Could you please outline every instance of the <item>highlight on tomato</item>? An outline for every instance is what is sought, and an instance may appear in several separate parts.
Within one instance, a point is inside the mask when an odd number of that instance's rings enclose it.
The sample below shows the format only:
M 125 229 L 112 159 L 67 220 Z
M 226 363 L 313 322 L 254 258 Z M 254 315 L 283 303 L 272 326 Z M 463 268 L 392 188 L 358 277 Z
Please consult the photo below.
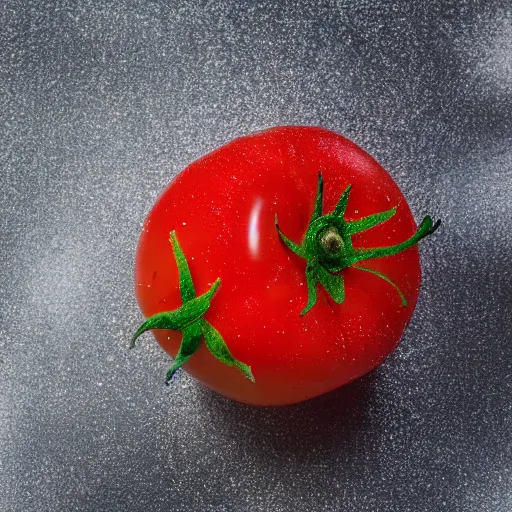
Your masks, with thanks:
M 421 274 L 417 243 L 435 231 L 440 224 L 427 216 L 417 225 L 402 192 L 387 172 L 367 152 L 342 136 L 321 128 L 295 126 L 274 128 L 234 140 L 189 165 L 160 195 L 145 221 L 136 254 L 135 273 L 136 298 L 146 319 L 132 339 L 132 347 L 140 335 L 149 329 L 174 362 L 166 376 L 167 383 L 180 367 L 215 391 L 246 404 L 282 405 L 300 402 L 342 386 L 379 366 L 397 345 L 413 313 L 419 295 Z

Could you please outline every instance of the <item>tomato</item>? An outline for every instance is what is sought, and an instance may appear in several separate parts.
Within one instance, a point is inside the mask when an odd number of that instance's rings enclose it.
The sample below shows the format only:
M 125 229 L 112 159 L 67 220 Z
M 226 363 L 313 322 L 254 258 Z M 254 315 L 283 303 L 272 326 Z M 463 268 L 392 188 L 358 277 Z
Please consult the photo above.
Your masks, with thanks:
M 413 313 L 419 293 L 421 274 L 417 242 L 438 228 L 427 216 L 418 229 L 406 200 L 389 174 L 366 152 L 342 136 L 316 127 L 278 127 L 234 140 L 189 165 L 160 195 L 145 221 L 136 255 L 135 274 L 136 294 L 142 313 L 150 318 L 135 336 L 151 328 L 160 345 L 177 361 L 169 376 L 180 366 L 215 391 L 233 399 L 250 404 L 277 405 L 296 403 L 337 388 L 375 369 L 397 345 Z

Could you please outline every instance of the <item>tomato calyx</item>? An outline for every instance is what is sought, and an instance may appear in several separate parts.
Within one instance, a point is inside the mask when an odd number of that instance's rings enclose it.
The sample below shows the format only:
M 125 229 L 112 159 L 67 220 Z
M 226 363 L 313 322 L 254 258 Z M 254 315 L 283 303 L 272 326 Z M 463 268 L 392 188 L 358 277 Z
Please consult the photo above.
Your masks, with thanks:
M 353 221 L 346 221 L 344 218 L 352 185 L 348 186 L 342 194 L 333 212 L 322 216 L 323 204 L 323 178 L 319 172 L 317 191 L 313 213 L 302 243 L 298 244 L 289 239 L 281 230 L 276 215 L 275 224 L 280 238 L 289 249 L 307 262 L 305 274 L 308 293 L 307 304 L 299 315 L 304 316 L 317 302 L 317 284 L 321 284 L 330 297 L 339 305 L 345 301 L 345 291 L 342 270 L 349 267 L 374 274 L 389 283 L 399 294 L 403 306 L 407 306 L 407 299 L 395 283 L 383 274 L 375 270 L 358 265 L 358 263 L 365 260 L 395 255 L 416 244 L 421 240 L 435 231 L 440 226 L 440 219 L 434 224 L 430 215 L 424 218 L 415 234 L 403 242 L 394 246 L 365 249 L 354 248 L 352 244 L 352 236 L 382 224 L 393 217 L 397 211 L 396 207 Z
M 183 335 L 181 344 L 173 364 L 166 375 L 166 384 L 168 385 L 175 372 L 192 356 L 199 347 L 203 339 L 209 351 L 218 359 L 225 364 L 239 368 L 247 378 L 253 382 L 255 381 L 249 366 L 235 359 L 230 352 L 220 333 L 207 321 L 203 317 L 210 307 L 211 302 L 222 281 L 218 278 L 207 292 L 196 297 L 196 293 L 187 260 L 178 242 L 175 231 L 171 231 L 170 240 L 178 270 L 179 278 L 180 295 L 182 300 L 182 306 L 175 310 L 158 313 L 148 318 L 139 328 L 131 340 L 130 348 L 134 347 L 137 339 L 141 334 L 149 330 L 158 329 L 181 331 Z

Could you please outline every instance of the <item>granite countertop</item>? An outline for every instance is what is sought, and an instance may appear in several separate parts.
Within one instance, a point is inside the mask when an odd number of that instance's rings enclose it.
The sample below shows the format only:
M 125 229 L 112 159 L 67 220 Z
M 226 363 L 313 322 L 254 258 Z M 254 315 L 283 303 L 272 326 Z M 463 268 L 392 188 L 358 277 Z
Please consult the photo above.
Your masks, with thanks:
M 358 2 L 354 1 L 205 1 L 5 0 L 0 7 L 0 508 L 5 512 L 107 511 L 183 511 L 506 512 L 512 509 L 512 13 L 509 1 Z M 428 213 L 444 220 L 434 242 L 422 245 L 423 285 L 416 313 L 398 349 L 375 372 L 333 393 L 287 408 L 251 408 L 217 396 L 180 372 L 170 389 L 161 383 L 170 360 L 156 344 L 145 340 L 135 352 L 126 350 L 131 335 L 142 319 L 133 292 L 133 258 L 142 222 L 159 192 L 186 164 L 237 136 L 282 124 L 319 125 L 347 136 L 376 157 L 398 182 L 418 219 Z

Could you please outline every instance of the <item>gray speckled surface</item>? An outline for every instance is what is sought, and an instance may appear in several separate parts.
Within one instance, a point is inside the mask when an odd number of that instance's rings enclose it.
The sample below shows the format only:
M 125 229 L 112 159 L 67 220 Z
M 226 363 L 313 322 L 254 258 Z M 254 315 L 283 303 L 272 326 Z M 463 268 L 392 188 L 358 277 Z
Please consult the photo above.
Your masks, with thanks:
M 355 2 L 103 1 L 2 0 L 0 14 L 0 511 L 127 511 L 431 511 L 508 512 L 512 507 L 512 10 L 509 1 Z M 424 280 L 416 315 L 400 347 L 381 368 L 350 386 L 297 406 L 280 409 L 254 409 L 223 399 L 200 387 L 182 373 L 169 390 L 161 382 L 170 360 L 154 343 L 144 342 L 135 353 L 127 351 L 128 338 L 141 320 L 132 289 L 133 258 L 141 223 L 160 190 L 189 162 L 234 137 L 276 124 L 316 124 L 347 135 L 374 155 L 398 181 L 418 218 L 428 212 L 445 221 L 434 243 L 423 244 Z

